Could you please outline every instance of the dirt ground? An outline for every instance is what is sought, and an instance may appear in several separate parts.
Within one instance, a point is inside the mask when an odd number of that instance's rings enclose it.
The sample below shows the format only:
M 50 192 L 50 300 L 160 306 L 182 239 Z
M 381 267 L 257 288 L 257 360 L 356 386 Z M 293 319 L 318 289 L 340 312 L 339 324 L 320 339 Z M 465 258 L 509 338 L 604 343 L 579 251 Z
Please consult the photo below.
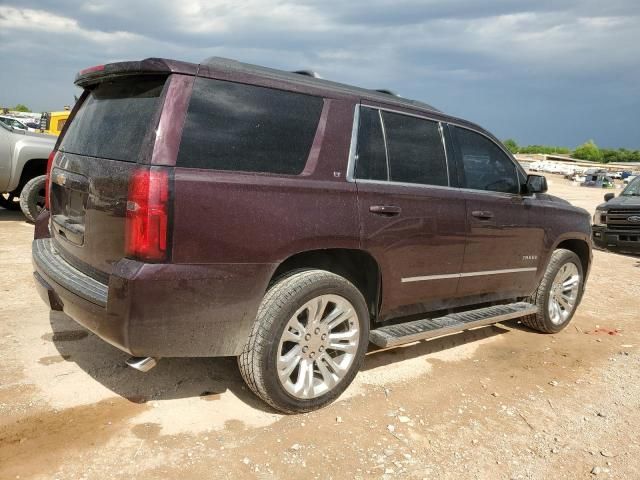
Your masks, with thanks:
M 282 416 L 267 408 L 242 385 L 235 359 L 163 359 L 153 371 L 143 374 L 124 366 L 126 355 L 95 337 L 64 316 L 50 313 L 37 296 L 32 283 L 30 244 L 34 229 L 19 214 L 0 210 L 0 478 L 113 479 L 224 478 L 416 478 L 459 479 L 640 478 L 640 258 L 594 251 L 594 262 L 585 297 L 571 325 L 558 335 L 541 335 L 511 322 L 368 355 L 362 372 L 340 400 L 319 412 L 296 416 Z M 601 200 L 604 191 L 578 187 L 550 174 L 550 191 L 592 211 Z

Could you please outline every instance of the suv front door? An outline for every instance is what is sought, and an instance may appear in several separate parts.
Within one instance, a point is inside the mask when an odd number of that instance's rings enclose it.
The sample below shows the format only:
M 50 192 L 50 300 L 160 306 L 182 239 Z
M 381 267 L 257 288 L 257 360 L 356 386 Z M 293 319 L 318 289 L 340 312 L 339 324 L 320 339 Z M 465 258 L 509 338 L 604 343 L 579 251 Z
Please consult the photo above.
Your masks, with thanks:
M 372 254 L 381 268 L 382 280 L 382 301 L 379 320 L 443 308 L 443 303 L 455 298 L 464 254 L 465 234 L 465 203 L 457 190 L 449 188 L 449 172 L 440 122 L 364 106 L 359 108 L 359 126 L 353 162 L 358 195 L 362 248 Z
M 526 176 L 509 156 L 494 142 L 485 135 L 463 127 L 448 125 L 458 172 L 458 180 L 466 205 L 467 241 L 458 290 L 460 296 L 473 296 L 479 302 L 526 296 L 532 293 L 536 285 L 536 274 L 544 239 L 543 207 L 539 205 L 535 197 L 521 195 L 521 184 Z

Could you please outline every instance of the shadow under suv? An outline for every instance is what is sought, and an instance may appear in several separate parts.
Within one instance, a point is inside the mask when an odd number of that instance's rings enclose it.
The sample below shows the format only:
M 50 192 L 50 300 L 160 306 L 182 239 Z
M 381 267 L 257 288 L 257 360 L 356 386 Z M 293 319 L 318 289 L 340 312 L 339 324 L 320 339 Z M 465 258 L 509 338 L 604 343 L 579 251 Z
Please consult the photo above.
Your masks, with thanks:
M 129 364 L 145 372 L 161 357 L 198 356 L 238 356 L 240 371 L 250 388 L 273 407 L 285 412 L 310 411 L 338 398 L 355 376 L 370 343 L 390 347 L 515 318 L 542 332 L 557 332 L 567 325 L 580 301 L 591 261 L 591 233 L 588 213 L 546 193 L 545 177 L 528 175 L 496 139 L 479 126 L 444 113 L 428 105 L 389 94 L 213 57 L 198 65 L 159 59 L 109 64 L 80 71 L 75 83 L 84 89 L 48 163 L 48 207 L 38 219 L 33 246 L 34 277 L 41 296 L 54 310 L 60 310 L 110 343 L 134 356 Z

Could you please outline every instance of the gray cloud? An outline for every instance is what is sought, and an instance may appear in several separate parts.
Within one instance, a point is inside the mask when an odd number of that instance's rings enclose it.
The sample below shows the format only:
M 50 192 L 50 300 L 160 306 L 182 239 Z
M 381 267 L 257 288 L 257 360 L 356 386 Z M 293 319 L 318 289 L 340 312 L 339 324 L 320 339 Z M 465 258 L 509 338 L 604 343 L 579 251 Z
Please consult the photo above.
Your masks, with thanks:
M 636 47 L 640 41 L 640 3 L 634 0 L 568 0 L 563 2 L 535 0 L 379 0 L 274 1 L 262 0 L 205 2 L 198 0 L 169 1 L 77 0 L 6 0 L 0 6 L 0 104 L 25 103 L 42 110 L 56 109 L 71 102 L 76 91 L 72 84 L 75 72 L 87 66 L 110 61 L 158 56 L 197 61 L 213 54 L 280 68 L 313 68 L 325 77 L 367 87 L 386 87 L 433 104 L 446 111 L 479 122 L 502 138 L 513 137 L 522 143 L 553 143 L 574 146 L 591 137 L 604 146 L 640 147 L 640 100 L 639 89 L 640 67 Z

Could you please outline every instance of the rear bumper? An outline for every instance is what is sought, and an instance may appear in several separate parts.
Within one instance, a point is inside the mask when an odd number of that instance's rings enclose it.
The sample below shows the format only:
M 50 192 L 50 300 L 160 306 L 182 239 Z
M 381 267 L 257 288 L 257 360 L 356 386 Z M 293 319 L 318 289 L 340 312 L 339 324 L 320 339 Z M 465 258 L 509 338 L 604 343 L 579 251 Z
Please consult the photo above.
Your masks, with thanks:
M 596 247 L 617 252 L 624 253 L 640 254 L 640 231 L 631 231 L 627 232 L 621 231 L 611 231 L 605 226 L 598 226 L 594 225 L 592 228 L 593 232 L 593 242 Z
M 276 264 L 179 265 L 171 264 L 147 264 L 124 258 L 116 263 L 107 286 L 71 267 L 56 251 L 51 238 L 35 239 L 32 246 L 35 283 L 40 296 L 52 309 L 61 311 L 117 348 L 136 356 L 176 357 L 187 356 L 216 356 L 239 355 L 255 319 L 256 313 Z

